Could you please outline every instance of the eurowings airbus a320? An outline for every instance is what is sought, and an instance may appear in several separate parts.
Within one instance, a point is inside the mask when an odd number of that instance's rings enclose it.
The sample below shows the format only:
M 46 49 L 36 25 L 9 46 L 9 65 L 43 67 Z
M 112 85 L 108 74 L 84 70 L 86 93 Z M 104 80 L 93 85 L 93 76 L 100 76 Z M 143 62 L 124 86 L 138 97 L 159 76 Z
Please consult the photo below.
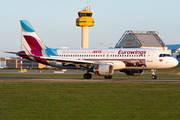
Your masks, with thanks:
M 177 66 L 178 62 L 175 58 L 171 57 L 169 53 L 165 51 L 157 49 L 130 48 L 124 48 L 118 49 L 120 48 L 108 49 L 67 49 L 61 48 L 53 49 L 45 46 L 33 28 L 27 20 L 21 20 L 22 33 L 24 38 L 24 42 L 23 47 L 24 51 L 16 52 L 7 52 L 10 53 L 17 54 L 18 56 L 47 65 L 54 67 L 66 69 L 82 69 L 88 72 L 83 75 L 84 79 L 91 79 L 92 77 L 91 73 L 98 75 L 104 76 L 105 79 L 111 79 L 115 69 L 128 75 L 132 75 L 136 74 L 143 75 L 143 70 L 147 70 L 147 69 L 151 70 L 152 74 L 152 79 L 156 79 L 157 77 L 155 74 L 156 69 L 160 69 L 171 68 Z

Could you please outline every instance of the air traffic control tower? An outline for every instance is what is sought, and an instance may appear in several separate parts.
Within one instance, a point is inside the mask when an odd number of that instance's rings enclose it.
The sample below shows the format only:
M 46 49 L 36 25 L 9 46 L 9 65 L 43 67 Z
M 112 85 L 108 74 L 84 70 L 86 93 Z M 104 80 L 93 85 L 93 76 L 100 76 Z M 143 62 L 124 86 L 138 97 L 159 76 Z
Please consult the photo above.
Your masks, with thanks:
M 87 10 L 89 9 L 85 7 L 83 10 L 78 12 L 79 19 L 78 17 L 76 20 L 76 26 L 78 26 L 82 27 L 82 40 L 81 47 L 84 48 L 89 48 L 89 27 L 95 26 L 94 25 L 94 20 L 95 19 L 91 18 L 93 13 L 92 14 L 91 9 Z

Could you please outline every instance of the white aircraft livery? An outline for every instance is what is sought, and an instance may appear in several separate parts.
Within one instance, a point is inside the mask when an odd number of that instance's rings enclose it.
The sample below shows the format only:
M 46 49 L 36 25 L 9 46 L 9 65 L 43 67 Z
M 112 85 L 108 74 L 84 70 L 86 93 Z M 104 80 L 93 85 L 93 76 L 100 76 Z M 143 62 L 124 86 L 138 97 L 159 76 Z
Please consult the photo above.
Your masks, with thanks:
M 24 38 L 24 44 L 22 44 L 24 51 L 16 52 L 6 52 L 16 54 L 21 57 L 34 61 L 54 67 L 66 69 L 82 69 L 88 72 L 83 75 L 84 79 L 91 79 L 92 75 L 89 73 L 95 73 L 93 74 L 104 76 L 105 79 L 111 79 L 115 69 L 128 75 L 143 75 L 143 70 L 147 69 L 151 70 L 152 74 L 152 79 L 156 79 L 157 77 L 155 74 L 156 69 L 160 69 L 171 68 L 177 66 L 178 62 L 175 58 L 171 57 L 169 53 L 165 51 L 157 49 L 129 48 L 124 48 L 118 49 L 120 48 L 102 49 L 75 49 L 61 48 L 53 49 L 45 46 L 33 28 L 27 20 L 21 20 L 22 33 Z

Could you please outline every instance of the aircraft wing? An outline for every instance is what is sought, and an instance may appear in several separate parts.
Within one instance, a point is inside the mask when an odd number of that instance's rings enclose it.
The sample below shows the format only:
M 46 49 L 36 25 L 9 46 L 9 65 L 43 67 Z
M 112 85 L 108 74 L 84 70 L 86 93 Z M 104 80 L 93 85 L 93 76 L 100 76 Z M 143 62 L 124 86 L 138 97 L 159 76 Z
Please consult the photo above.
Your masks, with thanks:
M 55 57 L 40 57 L 43 58 L 46 60 L 51 61 L 63 62 L 68 63 L 81 64 L 94 64 L 97 62 L 93 61 L 85 60 L 81 59 L 77 59 L 67 58 L 58 57 L 54 56 Z

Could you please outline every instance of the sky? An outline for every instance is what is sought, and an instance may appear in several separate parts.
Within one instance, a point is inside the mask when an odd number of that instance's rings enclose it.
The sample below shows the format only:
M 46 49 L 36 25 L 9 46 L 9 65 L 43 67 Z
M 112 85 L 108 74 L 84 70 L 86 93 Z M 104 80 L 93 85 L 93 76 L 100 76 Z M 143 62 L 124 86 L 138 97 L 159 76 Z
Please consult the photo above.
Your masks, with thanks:
M 88 6 L 87 0 L 0 0 L 0 57 L 10 57 L 15 55 L 7 54 L 2 51 L 11 51 L 15 52 L 20 51 L 21 31 L 20 20 L 28 20 L 31 24 L 46 46 L 54 48 L 66 47 L 73 48 L 81 48 L 81 27 L 76 27 L 76 18 L 78 18 L 78 12 L 82 10 L 83 8 Z M 103 48 L 114 47 L 121 37 L 126 30 L 137 30 L 154 31 L 158 31 L 162 40 L 163 40 L 165 44 L 175 44 L 180 43 L 180 6 L 180 0 L 91 0 L 91 9 L 95 23 L 94 27 L 89 27 L 89 48 L 100 48 L 101 44 Z

